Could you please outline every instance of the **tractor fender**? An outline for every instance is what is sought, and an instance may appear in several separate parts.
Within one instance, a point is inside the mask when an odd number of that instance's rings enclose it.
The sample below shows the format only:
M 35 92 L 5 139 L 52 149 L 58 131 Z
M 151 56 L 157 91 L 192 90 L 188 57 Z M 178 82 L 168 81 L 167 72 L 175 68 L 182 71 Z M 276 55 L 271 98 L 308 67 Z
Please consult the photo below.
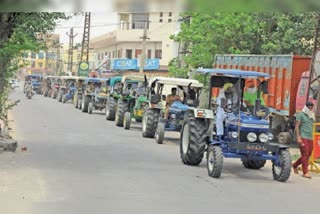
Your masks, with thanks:
M 209 143 L 209 145 L 221 145 L 221 142 L 216 140 L 210 140 Z
M 188 109 L 188 111 L 192 111 L 194 115 L 195 118 L 213 119 L 214 119 L 214 114 L 212 110 L 208 109 L 201 109 L 192 108 Z

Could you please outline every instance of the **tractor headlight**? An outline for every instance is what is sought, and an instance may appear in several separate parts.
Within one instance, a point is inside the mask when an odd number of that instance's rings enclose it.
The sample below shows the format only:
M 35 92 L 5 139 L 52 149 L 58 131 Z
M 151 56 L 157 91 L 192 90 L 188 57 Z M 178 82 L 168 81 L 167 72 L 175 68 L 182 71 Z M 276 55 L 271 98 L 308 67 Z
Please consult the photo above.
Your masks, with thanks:
M 270 141 L 274 139 L 274 135 L 271 133 L 269 133 L 268 136 L 268 140 Z
M 247 139 L 249 142 L 253 142 L 257 140 L 257 135 L 255 133 L 252 132 L 248 133 L 247 138 Z
M 171 118 L 174 119 L 176 118 L 176 115 L 175 114 L 171 114 Z
M 236 139 L 238 137 L 238 133 L 236 132 L 232 132 L 231 135 L 232 138 Z
M 259 135 L 259 140 L 263 143 L 264 143 L 268 142 L 269 138 L 265 133 L 263 133 Z

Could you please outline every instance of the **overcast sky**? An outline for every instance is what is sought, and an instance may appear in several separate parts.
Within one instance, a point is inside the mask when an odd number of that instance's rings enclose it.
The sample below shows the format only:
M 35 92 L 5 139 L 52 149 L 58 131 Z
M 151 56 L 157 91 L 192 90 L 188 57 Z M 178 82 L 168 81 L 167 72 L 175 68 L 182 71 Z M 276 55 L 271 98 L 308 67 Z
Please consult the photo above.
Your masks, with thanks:
M 91 20 L 90 39 L 108 32 L 115 30 L 117 27 L 117 17 L 116 13 L 108 12 L 92 12 L 91 15 Z M 66 34 L 67 31 L 70 35 L 70 28 L 74 26 L 74 34 L 78 34 L 74 39 L 74 43 L 78 43 L 82 42 L 83 29 L 84 25 L 84 15 L 77 15 L 66 21 L 59 21 L 59 23 L 57 27 L 54 32 L 55 33 L 60 34 L 60 42 L 63 43 L 68 44 L 69 40 L 69 38 Z

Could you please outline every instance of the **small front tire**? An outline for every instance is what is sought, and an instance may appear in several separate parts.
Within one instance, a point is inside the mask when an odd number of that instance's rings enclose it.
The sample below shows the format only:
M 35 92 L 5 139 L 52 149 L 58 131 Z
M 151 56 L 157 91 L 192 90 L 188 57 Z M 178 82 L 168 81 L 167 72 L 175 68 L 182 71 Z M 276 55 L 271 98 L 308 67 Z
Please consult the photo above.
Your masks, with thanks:
M 162 144 L 164 140 L 165 130 L 164 124 L 162 123 L 158 123 L 157 129 L 155 135 L 156 142 L 159 144 Z
M 209 145 L 207 153 L 207 168 L 209 177 L 218 178 L 221 176 L 223 165 L 223 153 L 221 147 L 218 145 Z
M 124 129 L 129 130 L 130 129 L 131 121 L 131 116 L 130 112 L 126 112 L 124 115 L 124 125 L 123 123 Z

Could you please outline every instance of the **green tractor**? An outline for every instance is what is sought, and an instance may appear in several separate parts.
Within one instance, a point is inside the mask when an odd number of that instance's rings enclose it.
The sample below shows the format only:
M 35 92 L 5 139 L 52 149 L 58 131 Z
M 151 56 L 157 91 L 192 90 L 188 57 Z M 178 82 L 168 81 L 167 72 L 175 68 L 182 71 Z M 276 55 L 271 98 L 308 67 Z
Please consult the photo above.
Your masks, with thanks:
M 134 118 L 135 118 L 137 122 L 141 122 L 142 120 L 142 116 L 138 116 L 142 113 L 138 111 L 140 110 L 140 109 L 135 113 L 139 114 L 134 116 L 134 111 L 136 103 L 136 97 L 135 95 L 137 90 L 142 87 L 146 88 L 146 77 L 142 76 L 124 76 L 122 79 L 120 87 L 120 96 L 116 107 L 116 111 L 115 120 L 116 126 L 123 127 L 125 124 L 125 129 L 129 129 L 130 127 L 131 117 L 131 113 Z M 126 114 L 126 120 L 125 117 L 125 113 L 128 112 L 130 113 Z M 144 98 L 139 98 L 142 99 Z
M 142 77 L 143 76 L 126 76 L 128 77 L 124 77 L 123 83 L 127 83 L 125 88 L 124 88 L 127 92 L 129 89 L 129 94 L 123 93 L 128 107 L 127 106 L 128 111 L 124 113 L 123 124 L 124 129 L 130 129 L 131 123 L 131 119 L 134 118 L 136 122 L 140 123 L 142 122 L 142 118 L 145 110 L 149 105 L 149 101 L 147 97 L 147 88 L 148 80 L 146 76 Z
M 121 95 L 120 96 L 121 90 L 121 83 L 122 77 L 120 76 L 116 76 L 111 78 L 107 81 L 107 86 L 109 87 L 108 96 L 106 106 L 105 116 L 106 114 L 106 120 L 114 121 L 116 116 L 116 109 L 118 101 Z

